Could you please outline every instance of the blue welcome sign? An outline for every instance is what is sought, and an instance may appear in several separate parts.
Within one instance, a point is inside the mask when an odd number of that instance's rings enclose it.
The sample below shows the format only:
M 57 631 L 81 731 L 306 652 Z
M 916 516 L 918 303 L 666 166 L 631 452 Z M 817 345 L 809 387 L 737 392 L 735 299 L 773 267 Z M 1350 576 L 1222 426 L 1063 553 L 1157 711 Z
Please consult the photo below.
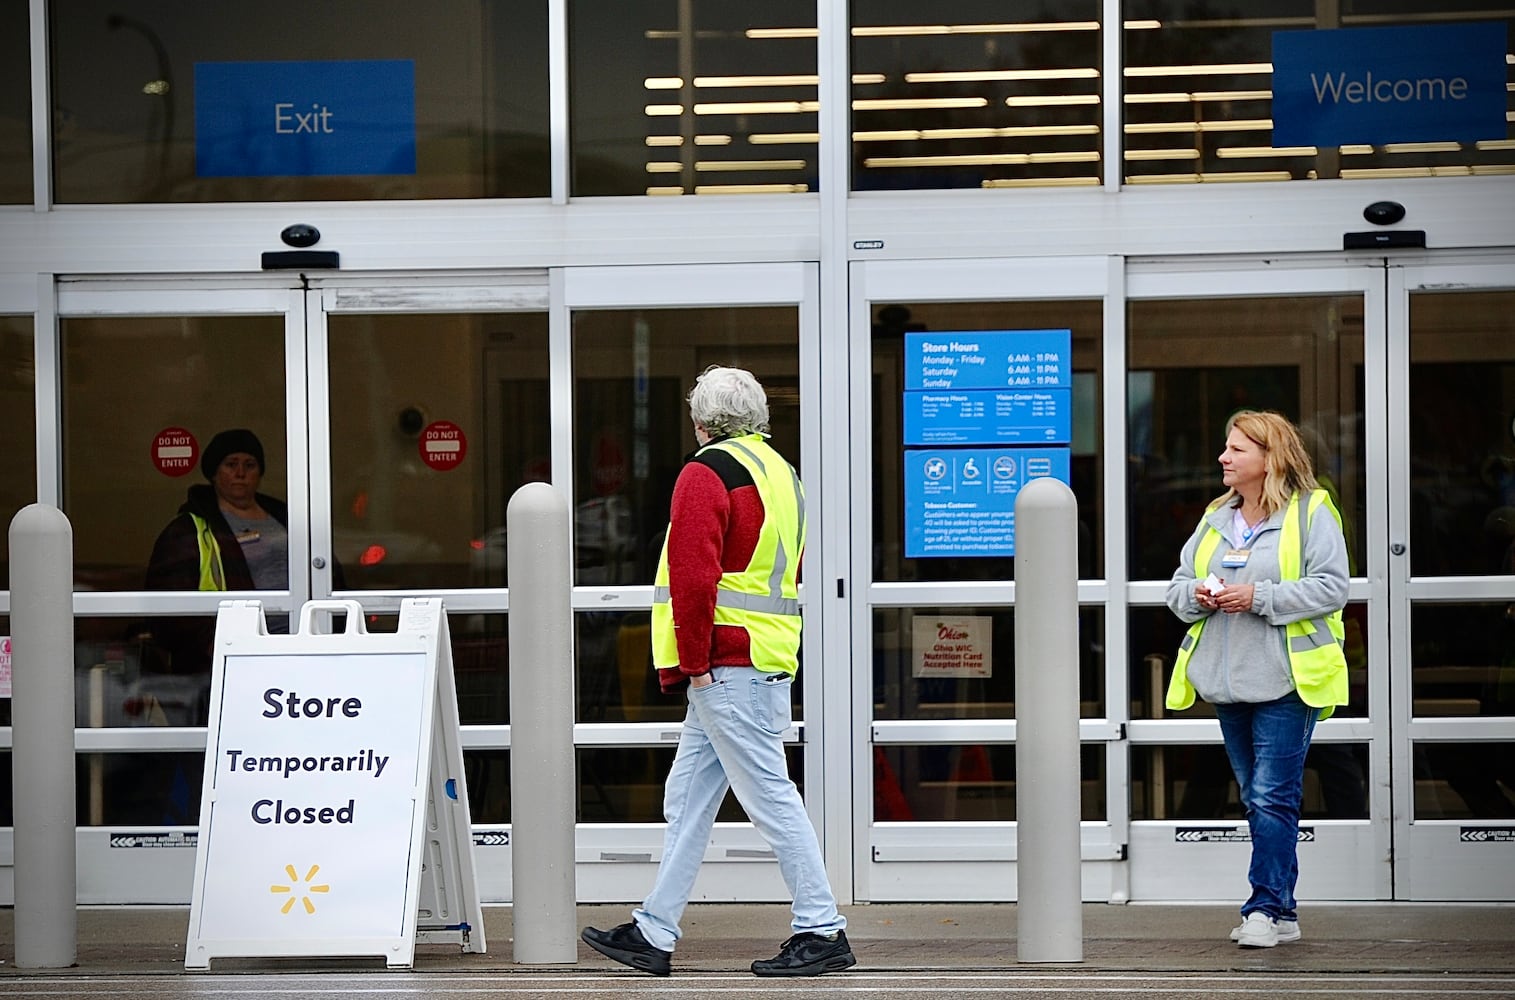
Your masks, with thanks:
M 1506 138 L 1506 26 L 1497 22 L 1480 22 L 1273 33 L 1273 142 L 1274 146 L 1370 144 L 1437 141 L 1467 142 Z
M 196 171 L 203 177 L 322 176 L 353 175 L 413 175 L 416 170 L 416 141 L 414 63 L 410 60 L 355 60 L 341 61 L 196 63 L 195 72 Z

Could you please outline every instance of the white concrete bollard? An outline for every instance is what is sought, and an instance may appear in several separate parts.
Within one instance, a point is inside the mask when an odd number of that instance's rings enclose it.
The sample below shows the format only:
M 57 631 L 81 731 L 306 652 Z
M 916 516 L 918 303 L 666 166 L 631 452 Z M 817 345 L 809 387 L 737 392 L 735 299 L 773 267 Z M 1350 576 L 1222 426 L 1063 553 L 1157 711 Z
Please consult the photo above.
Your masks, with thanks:
M 15 961 L 18 968 L 62 968 L 77 964 L 77 891 L 75 785 L 73 630 L 73 546 L 71 523 L 61 511 L 51 505 L 33 504 L 19 510 L 10 524 L 12 666 Z
M 561 491 L 546 483 L 530 483 L 517 490 L 507 505 L 507 561 L 509 604 L 512 842 L 514 961 L 527 964 L 572 964 L 577 958 L 575 835 L 577 776 L 573 740 L 573 645 L 569 537 L 569 506 Z
M 1017 877 L 1018 883 L 1018 962 L 1082 962 L 1083 954 L 1081 899 L 1079 693 L 1077 594 L 1077 518 L 1075 498 L 1067 485 L 1051 477 L 1032 480 L 1020 489 L 1015 505 L 1016 562 L 1015 627 Z

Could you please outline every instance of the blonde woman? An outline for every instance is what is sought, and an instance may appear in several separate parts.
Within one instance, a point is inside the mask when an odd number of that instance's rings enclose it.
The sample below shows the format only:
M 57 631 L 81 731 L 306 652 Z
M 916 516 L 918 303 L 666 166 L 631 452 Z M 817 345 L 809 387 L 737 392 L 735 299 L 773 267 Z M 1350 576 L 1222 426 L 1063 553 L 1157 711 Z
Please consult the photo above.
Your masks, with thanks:
M 1198 696 L 1215 707 L 1251 834 L 1250 896 L 1241 909 L 1242 922 L 1230 935 L 1243 948 L 1267 948 L 1301 938 L 1294 894 L 1298 873 L 1296 848 L 1304 763 L 1315 723 L 1348 700 L 1341 614 L 1348 594 L 1348 558 L 1338 511 L 1316 480 L 1297 428 L 1279 413 L 1244 410 L 1232 415 L 1226 426 L 1226 444 L 1219 458 L 1226 492 L 1211 503 L 1185 546 L 1167 592 L 1167 605 L 1190 626 L 1178 654 L 1167 694 L 1169 709 L 1186 710 Z

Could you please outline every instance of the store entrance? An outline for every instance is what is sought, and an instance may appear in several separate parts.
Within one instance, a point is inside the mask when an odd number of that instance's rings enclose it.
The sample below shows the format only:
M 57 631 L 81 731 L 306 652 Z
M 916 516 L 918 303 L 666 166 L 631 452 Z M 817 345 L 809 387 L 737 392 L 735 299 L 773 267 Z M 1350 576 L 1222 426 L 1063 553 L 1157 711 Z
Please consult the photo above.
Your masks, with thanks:
M 184 281 L 64 281 L 57 292 L 57 325 L 39 338 L 57 341 L 61 504 L 73 524 L 76 554 L 75 680 L 79 742 L 80 901 L 91 902 L 184 902 L 190 889 L 201 784 L 215 608 L 227 596 L 259 599 L 275 632 L 308 600 L 343 595 L 361 600 L 372 632 L 392 629 L 401 599 L 418 591 L 442 595 L 449 607 L 463 722 L 502 729 L 508 724 L 503 513 L 511 492 L 530 479 L 550 479 L 546 273 L 501 273 L 464 281 L 283 275 Z M 468 758 L 473 817 L 481 823 L 508 823 L 508 757 L 503 745 L 478 747 Z M 195 526 L 203 522 L 219 539 L 214 590 L 206 590 Z M 253 479 L 222 482 L 227 458 L 253 465 Z M 243 488 L 257 500 L 249 509 L 229 498 Z
M 817 326 L 815 267 L 795 264 L 688 268 L 593 268 L 446 277 L 270 276 L 219 280 L 66 282 L 59 288 L 57 329 L 43 332 L 64 362 L 56 384 L 64 430 L 58 471 L 64 508 L 75 525 L 78 575 L 76 662 L 79 738 L 80 901 L 182 903 L 190 893 L 208 706 L 209 648 L 177 637 L 210 635 L 218 602 L 228 596 L 260 599 L 272 621 L 328 595 L 361 602 L 370 632 L 393 629 L 401 600 L 416 593 L 443 598 L 449 615 L 481 895 L 486 902 L 510 900 L 510 723 L 506 504 L 523 483 L 550 480 L 570 497 L 575 620 L 573 677 L 579 784 L 579 895 L 585 899 L 640 899 L 662 849 L 661 787 L 683 719 L 679 699 L 661 696 L 647 656 L 652 585 L 673 480 L 694 440 L 684 397 L 694 377 L 711 363 L 749 366 L 768 387 L 773 442 L 819 485 Z M 189 498 L 210 496 L 215 484 L 200 466 L 232 429 L 241 449 L 261 450 L 259 492 L 278 513 L 284 566 L 277 580 L 228 577 L 247 589 L 202 593 L 193 544 L 169 573 L 152 555 Z M 733 799 L 721 811 L 700 898 L 772 899 L 785 893 L 771 855 Z M 818 744 L 806 746 L 805 724 L 824 702 L 802 671 L 789 740 L 791 768 L 819 816 L 824 788 Z M 226 544 L 268 544 L 270 530 Z M 139 403 L 122 408 L 122 384 Z
M 925 333 L 1068 330 L 1072 360 L 1069 476 L 1079 502 L 1080 658 L 1081 723 L 1084 898 L 1238 901 L 1246 896 L 1247 830 L 1213 713 L 1202 705 L 1179 715 L 1163 708 L 1163 693 L 1182 628 L 1163 603 L 1167 579 L 1205 501 L 1222 492 L 1216 462 L 1226 417 L 1237 408 L 1280 409 L 1301 424 L 1322 485 L 1333 492 L 1346 523 L 1352 579 L 1346 616 L 1352 702 L 1318 727 L 1307 770 L 1300 843 L 1301 899 L 1511 898 L 1509 847 L 1515 780 L 1502 772 L 1512 743 L 1507 606 L 1515 592 L 1504 513 L 1515 453 L 1510 261 L 1441 259 L 1432 264 L 1335 259 L 1220 265 L 1183 261 L 1116 265 L 1105 261 L 883 262 L 854 265 L 863 307 L 852 316 L 853 407 L 869 413 L 873 439 L 853 443 L 852 492 L 873 500 L 854 522 L 851 630 L 855 675 L 873 681 L 856 692 L 856 706 L 870 721 L 854 749 L 854 781 L 871 791 L 868 814 L 857 816 L 857 895 L 867 899 L 1014 898 L 1014 589 L 1014 559 L 912 552 L 909 421 L 908 337 Z M 946 622 L 969 635 L 987 663 L 934 677 L 922 656 L 923 626 Z

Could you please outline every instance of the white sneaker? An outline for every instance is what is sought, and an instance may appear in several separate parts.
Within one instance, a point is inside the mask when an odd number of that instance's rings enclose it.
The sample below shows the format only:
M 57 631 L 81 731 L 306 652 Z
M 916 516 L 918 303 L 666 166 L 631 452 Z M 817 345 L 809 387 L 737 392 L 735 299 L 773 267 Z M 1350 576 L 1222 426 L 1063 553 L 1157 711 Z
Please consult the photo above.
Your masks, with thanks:
M 1277 934 L 1277 942 L 1282 943 L 1289 943 L 1302 939 L 1298 919 L 1291 920 L 1280 918 L 1274 921 Z M 1232 942 L 1238 942 L 1242 928 L 1240 924 L 1231 930 L 1229 937 Z
M 1246 915 L 1242 923 L 1236 930 L 1236 941 L 1241 948 L 1271 948 L 1276 946 L 1280 937 L 1275 921 L 1260 911 L 1254 911 Z

